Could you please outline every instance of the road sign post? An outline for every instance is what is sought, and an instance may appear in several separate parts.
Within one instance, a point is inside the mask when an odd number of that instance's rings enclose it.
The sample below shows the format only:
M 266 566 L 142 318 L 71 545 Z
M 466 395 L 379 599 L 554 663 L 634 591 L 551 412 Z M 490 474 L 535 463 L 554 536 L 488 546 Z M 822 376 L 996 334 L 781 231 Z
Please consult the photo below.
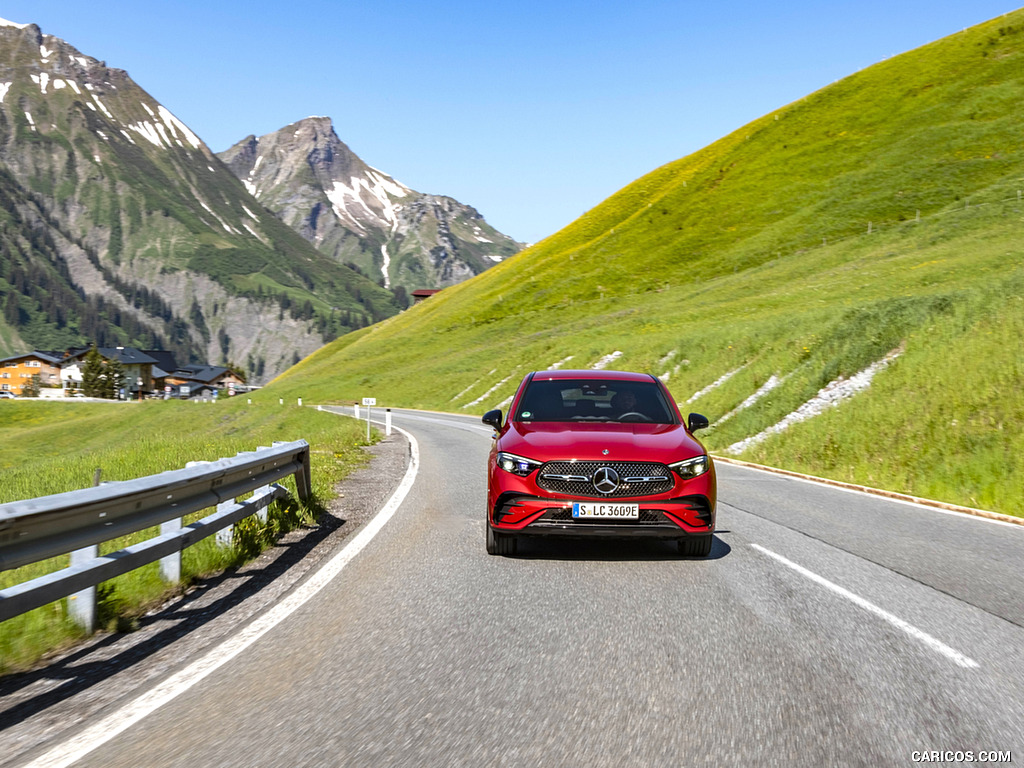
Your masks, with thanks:
M 367 443 L 370 439 L 370 415 L 372 406 L 376 406 L 376 399 L 371 397 L 364 397 L 362 400 L 362 404 L 367 408 Z

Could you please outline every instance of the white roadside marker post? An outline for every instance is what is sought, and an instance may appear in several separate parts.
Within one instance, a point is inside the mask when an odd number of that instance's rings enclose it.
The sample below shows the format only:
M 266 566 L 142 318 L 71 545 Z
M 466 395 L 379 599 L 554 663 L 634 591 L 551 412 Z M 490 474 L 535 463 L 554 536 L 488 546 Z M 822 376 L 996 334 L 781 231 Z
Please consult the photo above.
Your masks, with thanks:
M 364 397 L 362 400 L 362 404 L 367 407 L 367 415 L 366 419 L 367 425 L 367 443 L 370 439 L 370 422 L 372 406 L 376 406 L 376 399 L 371 397 Z

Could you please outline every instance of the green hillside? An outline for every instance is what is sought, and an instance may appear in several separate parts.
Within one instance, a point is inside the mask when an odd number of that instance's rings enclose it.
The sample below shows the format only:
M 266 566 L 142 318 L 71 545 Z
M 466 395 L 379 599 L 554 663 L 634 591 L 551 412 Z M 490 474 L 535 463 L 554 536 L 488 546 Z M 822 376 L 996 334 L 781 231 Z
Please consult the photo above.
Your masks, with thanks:
M 1024 140 L 1024 12 L 1018 11 L 869 68 L 767 115 L 694 154 L 650 172 L 546 241 L 390 320 L 336 340 L 277 379 L 266 396 L 300 395 L 315 403 L 375 396 L 379 403 L 479 414 L 506 401 L 525 372 L 554 365 L 585 368 L 618 351 L 610 367 L 648 371 L 664 377 L 684 409 L 703 412 L 715 423 L 704 439 L 717 452 L 778 423 L 829 385 L 890 357 L 864 392 L 740 452 L 750 460 L 1016 514 L 1024 514 L 1024 344 Z M 757 402 L 735 410 L 761 389 Z

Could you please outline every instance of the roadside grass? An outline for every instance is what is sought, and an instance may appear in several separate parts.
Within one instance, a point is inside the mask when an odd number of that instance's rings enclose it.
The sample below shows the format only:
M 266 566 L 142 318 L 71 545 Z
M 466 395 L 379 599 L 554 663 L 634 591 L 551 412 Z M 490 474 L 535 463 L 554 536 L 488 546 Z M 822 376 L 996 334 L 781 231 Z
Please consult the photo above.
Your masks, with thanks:
M 112 631 L 131 631 L 142 615 L 202 577 L 235 567 L 254 557 L 289 530 L 315 524 L 341 478 L 365 463 L 366 429 L 355 420 L 292 405 L 249 406 L 240 398 L 215 404 L 172 401 L 136 403 L 5 402 L 0 423 L 0 503 L 90 487 L 98 467 L 103 481 L 125 480 L 184 467 L 188 461 L 221 459 L 277 441 L 304 439 L 310 444 L 313 498 L 307 505 L 295 502 L 293 477 L 279 481 L 293 493 L 292 500 L 272 504 L 265 524 L 252 516 L 235 525 L 233 547 L 223 548 L 211 537 L 183 551 L 181 583 L 170 586 L 162 581 L 155 563 L 101 584 L 98 593 L 98 618 L 101 628 Z M 48 654 L 81 640 L 83 632 L 68 619 L 65 599 L 0 623 L 0 675 L 31 667 Z M 0 590 L 67 566 L 67 555 L 0 573 Z M 100 545 L 101 555 L 156 535 L 157 527 Z M 186 517 L 185 525 L 210 512 L 205 510 Z

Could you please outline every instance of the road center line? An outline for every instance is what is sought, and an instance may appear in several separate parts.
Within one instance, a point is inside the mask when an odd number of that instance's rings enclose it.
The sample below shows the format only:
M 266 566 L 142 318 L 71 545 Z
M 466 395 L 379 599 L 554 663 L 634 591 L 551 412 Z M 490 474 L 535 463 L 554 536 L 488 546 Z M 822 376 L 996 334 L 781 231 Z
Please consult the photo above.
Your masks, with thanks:
M 881 618 L 960 666 L 966 668 L 976 668 L 980 665 L 975 661 L 907 622 L 848 590 L 801 566 L 755 543 L 750 546 L 765 554 L 809 579 L 827 588 L 836 594 L 849 600 L 863 609 Z
M 409 467 L 395 492 L 384 506 L 357 535 L 308 579 L 275 606 L 240 631 L 152 689 L 112 713 L 74 737 L 52 749 L 29 764 L 25 768 L 65 768 L 132 726 L 163 705 L 186 691 L 242 652 L 311 599 L 353 560 L 384 526 L 397 510 L 413 485 L 419 468 L 419 453 L 417 441 L 409 432 L 395 427 L 409 439 L 411 454 Z

